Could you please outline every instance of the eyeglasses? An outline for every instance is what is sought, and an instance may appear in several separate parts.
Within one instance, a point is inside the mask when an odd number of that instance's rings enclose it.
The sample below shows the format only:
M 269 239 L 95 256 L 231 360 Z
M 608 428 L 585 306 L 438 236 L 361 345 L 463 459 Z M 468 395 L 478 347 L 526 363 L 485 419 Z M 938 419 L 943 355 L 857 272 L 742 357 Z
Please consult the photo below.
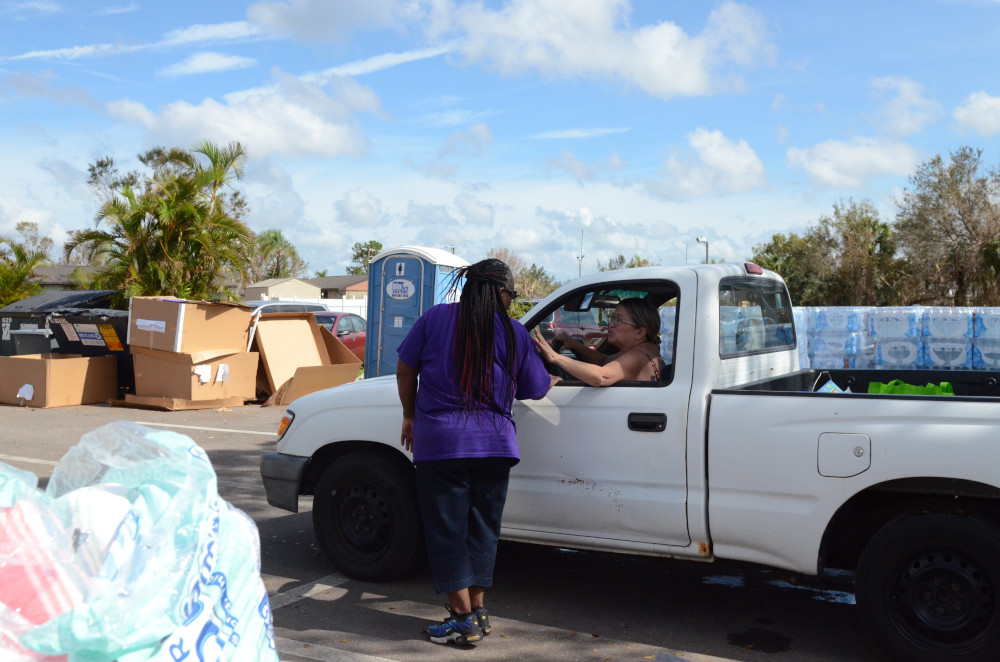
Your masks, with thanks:
M 506 288 L 501 288 L 505 291 L 506 291 L 513 301 L 517 299 L 519 295 L 519 293 L 515 290 L 510 290 Z
M 627 324 L 637 327 L 641 326 L 631 321 L 625 320 L 621 315 L 612 315 L 608 320 L 608 327 L 614 327 L 620 324 Z

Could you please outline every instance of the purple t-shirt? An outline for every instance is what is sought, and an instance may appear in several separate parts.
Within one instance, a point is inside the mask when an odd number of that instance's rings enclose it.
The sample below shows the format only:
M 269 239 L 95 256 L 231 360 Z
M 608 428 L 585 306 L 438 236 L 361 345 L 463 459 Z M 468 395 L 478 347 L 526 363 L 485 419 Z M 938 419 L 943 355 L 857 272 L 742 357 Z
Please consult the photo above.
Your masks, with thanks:
M 471 416 L 463 414 L 460 407 L 459 391 L 454 380 L 452 349 L 457 328 L 459 303 L 434 305 L 418 319 L 398 349 L 399 359 L 420 373 L 414 420 L 413 462 L 460 458 L 501 457 L 519 459 L 514 423 L 510 414 L 513 400 L 509 391 L 504 392 L 502 384 L 509 384 L 509 379 L 504 376 L 507 352 L 504 327 L 498 312 L 495 320 L 494 399 L 495 408 Z M 518 399 L 539 399 L 548 392 L 550 377 L 526 329 L 517 320 L 511 320 L 516 342 L 516 382 L 513 396 Z

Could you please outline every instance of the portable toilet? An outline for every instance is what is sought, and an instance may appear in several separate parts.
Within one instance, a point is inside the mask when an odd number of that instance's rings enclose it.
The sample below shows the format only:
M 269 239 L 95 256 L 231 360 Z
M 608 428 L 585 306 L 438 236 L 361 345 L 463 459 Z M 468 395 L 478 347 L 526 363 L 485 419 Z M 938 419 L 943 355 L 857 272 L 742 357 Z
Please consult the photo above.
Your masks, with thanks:
M 397 349 L 419 316 L 435 304 L 457 302 L 462 283 L 452 290 L 455 269 L 469 265 L 468 261 L 445 250 L 415 246 L 404 246 L 386 250 L 372 258 L 369 267 L 369 291 L 365 360 L 365 378 L 394 374 L 398 358 Z

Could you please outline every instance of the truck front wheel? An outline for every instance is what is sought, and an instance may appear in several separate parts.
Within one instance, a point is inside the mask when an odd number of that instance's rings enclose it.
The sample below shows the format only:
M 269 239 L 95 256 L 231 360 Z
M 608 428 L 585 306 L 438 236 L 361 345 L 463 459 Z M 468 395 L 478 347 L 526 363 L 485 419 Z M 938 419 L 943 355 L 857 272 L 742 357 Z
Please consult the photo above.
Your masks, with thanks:
M 1000 527 L 988 520 L 973 516 L 933 513 L 901 517 L 888 524 L 873 537 L 860 558 L 856 575 L 856 598 L 860 616 L 865 624 L 895 658 L 909 662 L 972 662 L 1000 660 L 1000 564 Z
M 381 454 L 360 452 L 347 455 L 331 464 L 323 473 L 316 487 L 312 514 L 314 530 L 321 549 L 333 565 L 350 577 L 371 581 L 384 581 L 396 578 L 410 569 L 423 551 L 419 511 L 415 498 L 413 469 Z

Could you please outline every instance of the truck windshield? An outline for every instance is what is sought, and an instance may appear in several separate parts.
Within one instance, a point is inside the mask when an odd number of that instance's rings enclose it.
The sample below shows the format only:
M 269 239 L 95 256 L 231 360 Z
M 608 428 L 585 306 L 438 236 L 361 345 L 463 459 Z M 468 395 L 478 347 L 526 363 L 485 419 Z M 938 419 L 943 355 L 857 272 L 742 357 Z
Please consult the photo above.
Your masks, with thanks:
M 778 282 L 759 279 L 732 278 L 721 281 L 719 290 L 720 320 L 720 356 L 724 358 L 759 353 L 788 350 L 796 348 L 796 341 L 791 304 L 785 286 Z

